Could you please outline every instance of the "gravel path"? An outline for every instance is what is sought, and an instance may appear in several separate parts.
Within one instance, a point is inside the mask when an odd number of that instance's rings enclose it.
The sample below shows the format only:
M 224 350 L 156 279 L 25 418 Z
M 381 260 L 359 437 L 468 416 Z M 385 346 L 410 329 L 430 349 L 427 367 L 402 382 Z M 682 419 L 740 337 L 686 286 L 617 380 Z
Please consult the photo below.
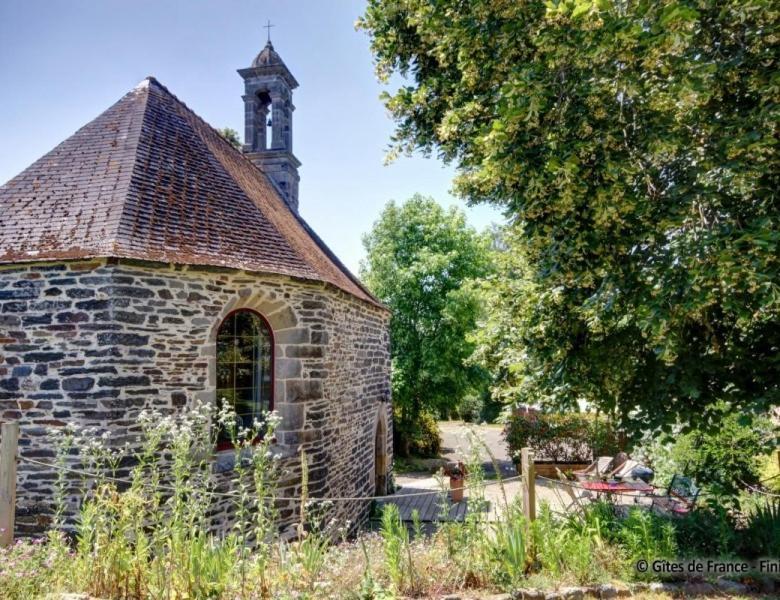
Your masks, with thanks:
M 495 471 L 491 453 L 497 464 L 502 478 L 507 479 L 518 475 L 510 459 L 502 433 L 502 425 L 474 425 L 453 421 L 439 422 L 443 445 L 442 457 L 449 461 L 465 461 L 470 451 L 470 430 L 480 439 L 479 448 L 483 468 L 488 478 L 493 478 Z M 429 472 L 413 472 L 396 476 L 395 481 L 401 488 L 400 493 L 438 488 L 439 483 Z M 502 491 L 499 485 L 491 484 L 486 487 L 486 498 L 491 504 L 491 511 L 500 510 L 504 503 L 503 492 L 510 503 L 521 491 L 520 480 L 513 480 L 505 483 Z M 544 501 L 548 502 L 554 510 L 559 510 L 570 501 L 547 483 L 537 479 L 537 502 Z

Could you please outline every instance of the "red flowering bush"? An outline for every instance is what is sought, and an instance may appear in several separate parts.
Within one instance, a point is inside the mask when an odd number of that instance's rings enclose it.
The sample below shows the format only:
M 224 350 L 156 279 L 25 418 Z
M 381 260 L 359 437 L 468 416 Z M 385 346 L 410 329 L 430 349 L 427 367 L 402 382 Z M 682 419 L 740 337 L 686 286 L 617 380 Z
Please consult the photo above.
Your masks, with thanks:
M 529 447 L 533 449 L 537 460 L 548 460 L 558 463 L 581 463 L 590 462 L 594 456 L 612 455 L 619 451 L 618 434 L 606 419 L 583 413 L 557 414 L 536 413 L 531 415 L 518 414 L 511 416 L 504 429 L 504 436 L 509 447 L 509 454 L 518 461 L 522 447 Z

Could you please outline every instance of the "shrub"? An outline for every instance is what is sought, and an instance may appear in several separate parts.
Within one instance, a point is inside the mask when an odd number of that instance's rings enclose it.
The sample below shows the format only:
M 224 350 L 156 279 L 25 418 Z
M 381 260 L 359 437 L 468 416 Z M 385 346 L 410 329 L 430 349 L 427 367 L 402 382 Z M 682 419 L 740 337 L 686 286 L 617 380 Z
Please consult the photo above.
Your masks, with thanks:
M 513 415 L 508 419 L 504 432 L 511 456 L 519 456 L 520 449 L 527 446 L 534 450 L 537 459 L 546 459 L 555 462 L 590 462 L 594 456 L 615 454 L 619 449 L 618 437 L 614 429 L 606 419 L 583 413 L 557 414 L 538 413 L 533 415 Z
M 457 407 L 457 412 L 460 419 L 468 423 L 479 422 L 480 420 L 484 405 L 482 397 L 477 394 L 466 394 L 461 400 Z
M 740 533 L 740 554 L 747 557 L 771 557 L 780 558 L 780 499 L 774 498 L 766 498 L 755 505 L 746 515 L 746 525 Z
M 422 413 L 413 424 L 405 424 L 398 417 L 395 422 L 394 437 L 394 449 L 401 456 L 437 457 L 441 450 L 441 439 L 436 419 L 430 413 Z
M 696 432 L 689 434 L 692 438 L 688 453 L 680 457 L 679 464 L 687 464 L 688 475 L 717 495 L 734 495 L 747 484 L 754 485 L 759 482 L 764 456 L 769 449 L 770 440 L 769 431 L 769 423 L 763 419 L 757 419 L 754 423 L 741 424 L 738 414 L 727 416 L 716 430 L 709 432 Z
M 682 519 L 676 519 L 674 523 L 676 540 L 680 555 L 688 557 L 728 557 L 735 553 L 737 542 L 736 524 L 733 518 L 727 510 L 720 506 L 701 506 Z
M 770 420 L 761 417 L 746 421 L 744 415 L 726 413 L 716 427 L 709 431 L 696 431 L 678 435 L 671 445 L 656 441 L 649 443 L 642 451 L 647 461 L 656 470 L 656 485 L 666 485 L 676 472 L 693 478 L 709 495 L 717 496 L 721 501 L 733 504 L 738 503 L 738 494 L 745 486 L 758 484 L 762 476 L 762 470 L 766 464 L 766 456 L 774 447 L 775 440 Z

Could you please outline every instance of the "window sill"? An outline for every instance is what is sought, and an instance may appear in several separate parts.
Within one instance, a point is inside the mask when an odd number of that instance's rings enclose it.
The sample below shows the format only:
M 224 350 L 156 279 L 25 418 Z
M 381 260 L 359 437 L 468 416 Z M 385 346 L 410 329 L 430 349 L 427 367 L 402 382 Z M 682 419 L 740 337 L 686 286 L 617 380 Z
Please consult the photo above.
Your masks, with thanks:
M 216 474 L 233 471 L 236 465 L 236 449 L 232 448 L 219 449 L 215 452 L 212 472 Z M 240 451 L 240 457 L 247 467 L 250 463 L 251 449 L 249 448 L 245 448 Z
M 235 448 L 231 447 L 230 448 L 218 449 L 214 452 L 214 459 L 212 467 L 212 473 L 216 474 L 228 472 L 235 470 L 237 456 Z M 287 448 L 274 444 L 269 450 L 283 459 L 287 459 L 298 456 L 298 450 L 295 448 Z M 251 455 L 255 447 L 251 448 L 244 448 L 240 450 L 240 457 L 246 467 L 251 465 Z

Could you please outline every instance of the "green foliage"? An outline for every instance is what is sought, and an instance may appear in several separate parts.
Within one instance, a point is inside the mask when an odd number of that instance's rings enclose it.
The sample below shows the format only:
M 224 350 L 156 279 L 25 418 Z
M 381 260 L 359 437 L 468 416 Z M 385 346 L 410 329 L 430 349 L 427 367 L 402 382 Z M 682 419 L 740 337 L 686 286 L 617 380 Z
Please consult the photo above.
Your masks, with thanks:
M 479 422 L 484 406 L 484 402 L 483 398 L 476 394 L 466 394 L 461 400 L 456 409 L 458 417 L 465 422 L 470 423 L 475 423 Z
M 526 575 L 528 567 L 529 548 L 526 522 L 522 511 L 522 507 L 517 504 L 513 504 L 508 507 L 507 522 L 494 524 L 493 535 L 486 539 L 487 549 L 487 554 L 491 562 L 493 577 L 496 582 L 511 588 L 517 586 Z
M 683 518 L 661 516 L 638 507 L 631 509 L 625 518 L 618 517 L 612 505 L 603 502 L 588 504 L 582 517 L 572 517 L 566 527 L 585 527 L 597 533 L 603 544 L 619 545 L 623 554 L 621 559 L 625 576 L 643 578 L 647 576 L 635 572 L 632 567 L 638 559 L 642 558 L 651 562 L 655 559 L 716 557 L 733 558 L 780 557 L 780 501 L 755 496 L 751 498 L 750 506 L 740 514 L 720 506 L 700 506 Z
M 737 500 L 739 491 L 747 485 L 755 485 L 759 482 L 767 454 L 775 447 L 776 441 L 771 422 L 764 417 L 749 418 L 736 414 L 726 414 L 719 418 L 720 425 L 717 429 L 696 431 L 678 435 L 670 445 L 656 442 L 644 448 L 641 452 L 656 472 L 656 485 L 666 486 L 676 473 L 690 477 L 709 494 L 717 496 L 720 502 L 732 502 Z
M 560 546 L 565 544 L 580 557 L 576 562 L 581 564 L 583 581 L 588 579 L 587 557 L 591 557 L 592 569 L 599 566 L 598 558 L 611 564 L 602 574 L 611 572 L 630 579 L 647 579 L 653 576 L 635 571 L 635 563 L 642 558 L 650 563 L 659 559 L 672 559 L 678 556 L 676 533 L 677 522 L 640 507 L 631 507 L 624 516 L 620 516 L 612 504 L 605 502 L 596 502 L 586 506 L 582 515 L 571 515 L 564 523 L 564 529 L 569 531 L 570 540 L 562 539 L 558 545 L 547 549 L 551 556 L 559 556 L 558 560 L 566 564 L 566 555 Z
M 429 412 L 422 412 L 415 421 L 410 423 L 398 417 L 397 410 L 394 432 L 394 449 L 401 456 L 411 456 L 433 458 L 438 457 L 441 450 L 442 443 L 437 421 Z
M 617 434 L 607 419 L 588 413 L 578 413 L 556 414 L 540 413 L 534 416 L 515 414 L 509 417 L 505 426 L 504 433 L 511 457 L 518 457 L 521 449 L 527 446 L 534 450 L 537 458 L 557 462 L 589 462 L 597 456 L 616 454 L 619 450 Z
M 621 542 L 627 553 L 630 565 L 635 565 L 638 560 L 643 559 L 652 564 L 653 560 L 664 559 L 673 559 L 677 554 L 674 525 L 670 521 L 651 512 L 638 508 L 634 508 L 629 511 L 628 517 L 619 522 L 616 538 Z M 636 577 L 640 579 L 647 579 L 653 576 L 646 573 L 636 573 Z
M 401 521 L 398 506 L 394 504 L 386 504 L 383 509 L 381 523 L 381 533 L 384 543 L 385 567 L 396 591 L 402 591 L 405 585 L 411 584 L 413 577 L 413 565 L 407 559 L 409 544 L 409 535 L 405 524 Z
M 761 478 L 762 484 L 772 493 L 780 494 L 780 450 L 777 450 L 766 456 L 761 472 Z
M 526 351 L 527 323 L 520 323 L 531 311 L 537 295 L 537 288 L 531 280 L 531 273 L 518 242 L 518 237 L 511 227 L 496 228 L 492 230 L 491 260 L 494 270 L 481 280 L 477 288 L 484 309 L 479 328 L 471 334 L 470 339 L 476 346 L 471 361 L 482 366 L 491 374 L 491 394 L 495 400 L 507 404 L 522 401 L 533 404 L 538 400 L 528 384 L 532 379 L 527 371 L 528 365 Z
M 464 363 L 474 350 L 466 335 L 475 329 L 480 307 L 472 281 L 486 274 L 489 266 L 486 241 L 467 225 L 463 213 L 455 208 L 446 211 L 432 199 L 417 195 L 400 206 L 392 202 L 387 205 L 372 230 L 363 240 L 367 255 L 361 269 L 362 278 L 376 296 L 392 310 L 390 329 L 393 372 L 392 379 L 394 403 L 400 410 L 400 432 L 409 431 L 419 415 L 425 412 L 449 413 L 463 396 L 487 385 L 483 369 Z
M 593 560 L 605 546 L 605 541 L 602 536 L 601 523 L 595 511 L 587 512 L 584 519 L 570 518 L 562 523 L 555 519 L 548 507 L 544 507 L 534 525 L 534 551 L 542 569 L 555 580 L 570 577 L 575 583 L 582 584 L 605 578 L 606 573 L 599 561 Z M 621 565 L 619 557 L 615 557 L 614 566 Z
M 674 525 L 676 542 L 681 556 L 694 558 L 701 557 L 727 557 L 735 554 L 738 538 L 735 521 L 729 512 L 724 508 L 718 505 L 708 506 L 701 505 L 684 518 L 675 520 Z
M 780 558 L 780 498 L 766 498 L 757 503 L 748 513 L 746 527 L 741 533 L 741 540 L 740 549 L 742 555 L 754 558 L 767 556 Z
M 235 149 L 240 150 L 242 146 L 240 139 L 239 132 L 229 127 L 223 128 L 218 130 L 221 136 L 232 145 Z
M 457 418 L 467 423 L 494 423 L 498 419 L 502 412 L 504 405 L 501 401 L 493 397 L 487 389 L 478 392 L 474 391 L 463 396 L 458 404 L 455 408 Z
M 393 0 L 371 0 L 359 25 L 368 32 L 379 77 L 405 76 L 404 83 L 384 99 L 396 122 L 393 153 L 420 150 L 458 165 L 456 191 L 470 202 L 490 202 L 503 208 L 513 224 L 505 273 L 521 272 L 520 281 L 502 276 L 495 303 L 503 313 L 489 323 L 499 331 L 511 328 L 509 356 L 488 352 L 510 376 L 498 382 L 513 399 L 571 407 L 582 398 L 634 429 L 669 427 L 677 422 L 712 423 L 719 415 L 712 409 L 720 399 L 730 402 L 733 412 L 758 412 L 780 403 L 780 326 L 780 245 L 778 145 L 778 43 L 780 8 L 767 0 L 622 2 L 602 0 L 532 2 Z
M 683 519 L 658 516 L 639 506 L 624 514 L 607 502 L 592 503 L 576 514 L 559 516 L 543 503 L 535 522 L 526 523 L 519 500 L 501 503 L 497 518 L 486 511 L 480 444 L 472 438 L 469 458 L 468 514 L 463 522 L 444 522 L 432 536 L 425 535 L 418 516 L 413 516 L 415 536 L 411 538 L 395 504 L 384 506 L 379 534 L 365 534 L 355 543 L 333 544 L 328 518 L 329 503 L 305 500 L 308 496 L 308 466 L 302 461 L 300 520 L 297 539 L 286 541 L 254 514 L 263 498 L 273 497 L 273 489 L 263 489 L 254 495 L 250 512 L 233 507 L 237 526 L 225 538 L 211 534 L 202 517 L 208 505 L 200 503 L 203 490 L 210 489 L 210 470 L 199 470 L 202 452 L 189 453 L 200 444 L 199 415 L 169 419 L 153 414 L 142 425 L 150 435 L 140 455 L 164 443 L 170 468 L 185 468 L 194 479 L 169 478 L 156 462 L 142 462 L 133 468 L 131 488 L 120 492 L 109 481 L 87 482 L 75 547 L 69 548 L 64 536 L 53 530 L 46 539 L 20 542 L 0 551 L 0 597 L 19 600 L 64 592 L 82 592 L 107 598 L 231 598 L 238 599 L 295 598 L 355 598 L 381 600 L 399 597 L 439 597 L 448 592 L 512 590 L 522 587 L 599 583 L 616 579 L 651 578 L 634 570 L 635 560 L 698 556 L 780 557 L 780 504 L 760 498 L 738 518 L 732 519 L 724 510 L 697 510 Z M 266 437 L 259 442 L 262 458 L 254 459 L 251 432 L 244 432 L 235 444 L 251 480 L 272 481 L 277 468 L 261 461 L 269 458 Z M 235 501 L 248 501 L 241 490 L 241 473 L 234 473 Z M 245 538 L 243 532 L 254 529 L 256 538 Z M 268 468 L 269 474 L 253 473 Z

